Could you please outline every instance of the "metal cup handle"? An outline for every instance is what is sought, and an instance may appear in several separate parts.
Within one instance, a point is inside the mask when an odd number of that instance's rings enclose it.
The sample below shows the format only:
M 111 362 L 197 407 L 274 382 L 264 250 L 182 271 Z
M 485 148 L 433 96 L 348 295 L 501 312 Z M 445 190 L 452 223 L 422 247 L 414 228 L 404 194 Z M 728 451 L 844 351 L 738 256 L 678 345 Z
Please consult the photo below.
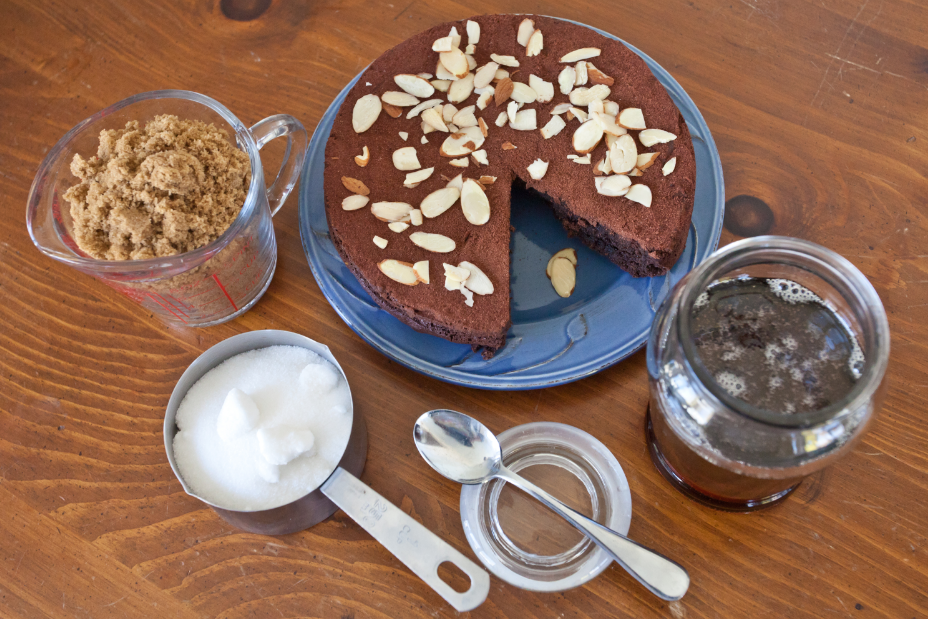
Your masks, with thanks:
M 259 150 L 270 141 L 279 137 L 287 137 L 287 144 L 281 167 L 274 182 L 266 191 L 272 217 L 282 206 L 299 179 L 308 143 L 307 133 L 302 123 L 290 115 L 278 114 L 264 119 L 252 126 L 250 130 Z

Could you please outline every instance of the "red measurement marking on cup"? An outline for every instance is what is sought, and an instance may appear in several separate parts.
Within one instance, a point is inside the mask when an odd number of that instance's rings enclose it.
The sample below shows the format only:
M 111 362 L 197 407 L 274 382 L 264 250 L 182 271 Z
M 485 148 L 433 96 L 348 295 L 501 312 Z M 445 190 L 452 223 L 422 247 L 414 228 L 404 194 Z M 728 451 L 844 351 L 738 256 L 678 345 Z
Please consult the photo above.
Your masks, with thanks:
M 175 312 L 171 305 L 166 303 L 159 300 L 160 295 L 155 295 L 151 293 L 147 293 L 147 296 L 170 313 L 176 318 L 185 324 L 187 323 L 187 320 L 182 316 Z
M 239 311 L 236 305 L 232 299 L 219 279 L 217 274 L 213 274 L 212 277 L 216 282 L 219 287 L 225 295 L 228 300 L 232 306 L 234 310 Z

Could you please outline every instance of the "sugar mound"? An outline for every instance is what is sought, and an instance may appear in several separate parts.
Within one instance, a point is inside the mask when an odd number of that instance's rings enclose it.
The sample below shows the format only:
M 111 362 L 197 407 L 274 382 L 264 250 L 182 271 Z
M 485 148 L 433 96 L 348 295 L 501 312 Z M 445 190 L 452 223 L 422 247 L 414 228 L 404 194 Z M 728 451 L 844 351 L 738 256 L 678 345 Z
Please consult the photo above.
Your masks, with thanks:
M 334 471 L 346 448 L 352 425 L 350 394 L 347 384 L 333 365 L 310 350 L 292 346 L 273 346 L 236 355 L 207 373 L 189 389 L 177 411 L 176 423 L 179 430 L 174 439 L 174 456 L 181 477 L 194 493 L 219 507 L 241 511 L 265 510 L 292 502 L 317 488 Z M 234 389 L 250 397 L 260 413 L 253 427 L 229 442 L 221 437 L 219 427 L 236 428 L 228 419 L 220 423 L 224 406 Z M 284 440 L 285 448 L 268 450 L 275 462 L 286 458 L 292 450 L 303 449 L 281 466 L 267 460 L 258 436 L 269 431 L 295 435 L 293 445 Z
M 263 457 L 268 463 L 276 465 L 285 465 L 294 459 L 304 454 L 311 455 L 314 444 L 314 434 L 309 430 L 294 430 L 288 427 L 276 427 L 258 429 L 257 435 L 260 451 Z
M 249 395 L 237 388 L 233 388 L 228 393 L 223 403 L 218 416 L 216 427 L 218 434 L 222 440 L 228 443 L 244 436 L 256 426 L 260 417 L 260 412 L 254 401 Z

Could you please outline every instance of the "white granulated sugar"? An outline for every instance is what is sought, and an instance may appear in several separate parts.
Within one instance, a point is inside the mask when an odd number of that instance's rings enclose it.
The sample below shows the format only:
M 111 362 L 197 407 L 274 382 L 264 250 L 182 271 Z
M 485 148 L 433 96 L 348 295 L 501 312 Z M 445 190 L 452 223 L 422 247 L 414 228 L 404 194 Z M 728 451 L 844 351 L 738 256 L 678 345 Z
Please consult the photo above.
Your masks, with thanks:
M 250 396 L 237 388 L 233 388 L 227 395 L 220 410 L 217 421 L 217 431 L 220 438 L 227 443 L 242 437 L 255 428 L 259 421 L 260 415 L 258 407 Z
M 179 430 L 174 439 L 174 455 L 181 476 L 195 494 L 220 507 L 242 511 L 264 510 L 286 504 L 307 494 L 322 484 L 335 468 L 346 447 L 352 424 L 348 386 L 335 367 L 312 351 L 296 346 L 273 346 L 234 356 L 206 374 L 191 387 L 178 408 L 176 422 Z M 256 423 L 243 433 L 229 432 L 228 442 L 219 436 L 219 428 L 233 429 L 232 418 L 241 421 L 237 407 L 229 408 L 231 417 L 220 423 L 220 412 L 235 388 L 254 401 L 259 413 Z M 271 455 L 272 463 L 263 454 L 259 433 L 265 437 L 265 452 Z M 282 460 L 288 462 L 282 466 L 275 463 Z M 235 395 L 233 401 L 244 401 Z

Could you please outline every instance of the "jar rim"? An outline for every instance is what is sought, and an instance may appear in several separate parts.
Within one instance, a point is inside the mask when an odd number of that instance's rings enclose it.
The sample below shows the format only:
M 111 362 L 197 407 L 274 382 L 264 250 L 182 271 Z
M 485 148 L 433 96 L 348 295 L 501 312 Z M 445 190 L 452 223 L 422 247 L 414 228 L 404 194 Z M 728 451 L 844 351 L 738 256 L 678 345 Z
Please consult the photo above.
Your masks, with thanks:
M 844 257 L 829 249 L 809 241 L 790 237 L 767 235 L 740 240 L 726 246 L 713 254 L 692 273 L 693 277 L 686 282 L 681 297 L 678 326 L 685 361 L 708 391 L 725 406 L 737 414 L 767 425 L 795 429 L 815 427 L 842 417 L 857 409 L 875 394 L 884 376 L 889 354 L 889 328 L 886 313 L 878 294 L 866 276 Z M 863 370 L 851 390 L 841 399 L 821 409 L 812 411 L 784 414 L 754 406 L 732 395 L 720 386 L 701 360 L 692 335 L 690 321 L 696 300 L 719 276 L 736 268 L 757 264 L 774 263 L 769 252 L 777 253 L 789 264 L 789 256 L 800 257 L 816 265 L 817 271 L 796 262 L 791 265 L 808 271 L 836 286 L 843 297 L 845 290 L 855 297 L 857 304 L 866 309 L 866 315 L 859 316 L 866 353 Z M 751 256 L 759 250 L 767 250 L 763 255 Z

